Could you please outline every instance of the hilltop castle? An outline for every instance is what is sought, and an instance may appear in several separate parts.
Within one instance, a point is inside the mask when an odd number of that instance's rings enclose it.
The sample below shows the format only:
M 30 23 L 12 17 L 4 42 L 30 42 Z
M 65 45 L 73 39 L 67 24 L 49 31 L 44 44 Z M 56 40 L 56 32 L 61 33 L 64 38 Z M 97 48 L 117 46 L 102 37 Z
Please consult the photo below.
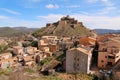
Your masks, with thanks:
M 76 25 L 81 25 L 82 26 L 83 25 L 82 22 L 78 22 L 78 20 L 76 20 L 73 18 L 71 18 L 68 14 L 66 17 L 62 17 L 60 20 L 60 21 L 54 23 L 50 23 L 46 24 L 46 27 L 55 26 L 64 25 L 71 24 L 69 25 L 73 28 L 75 28 Z

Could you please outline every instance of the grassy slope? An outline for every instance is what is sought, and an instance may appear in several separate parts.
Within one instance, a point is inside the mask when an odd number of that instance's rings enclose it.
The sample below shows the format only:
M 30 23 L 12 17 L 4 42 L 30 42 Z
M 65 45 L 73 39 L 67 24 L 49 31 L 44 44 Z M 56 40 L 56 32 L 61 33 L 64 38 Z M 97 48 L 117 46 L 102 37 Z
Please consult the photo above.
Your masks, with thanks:
M 39 36 L 46 35 L 50 35 L 63 36 L 70 36 L 79 35 L 83 36 L 94 35 L 89 31 L 91 30 L 86 29 L 84 26 L 78 25 L 74 28 L 70 27 L 70 25 L 68 24 L 66 25 L 53 26 L 49 27 L 44 27 L 34 32 L 33 35 L 37 37 Z

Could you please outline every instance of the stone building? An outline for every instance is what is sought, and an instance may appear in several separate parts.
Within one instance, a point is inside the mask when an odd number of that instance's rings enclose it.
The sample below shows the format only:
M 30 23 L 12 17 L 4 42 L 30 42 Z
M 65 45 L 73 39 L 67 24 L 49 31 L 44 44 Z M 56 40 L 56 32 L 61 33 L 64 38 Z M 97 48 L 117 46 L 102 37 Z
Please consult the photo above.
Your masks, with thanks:
M 101 68 L 106 68 L 112 66 L 117 63 L 120 59 L 120 43 L 119 43 L 115 41 L 108 41 L 104 43 L 99 43 L 98 57 L 98 67 Z
M 52 53 L 53 52 L 57 50 L 57 45 L 56 45 L 58 40 L 57 36 L 42 36 L 41 40 L 38 42 L 38 48 L 41 50 L 43 50 L 44 47 L 49 47 L 49 49 Z
M 12 54 L 9 52 L 1 54 L 0 53 L 0 58 L 3 59 L 7 59 L 12 58 Z
M 86 48 L 82 48 L 78 47 L 80 48 L 73 48 L 67 51 L 66 56 L 66 72 L 71 73 L 89 73 L 90 69 L 92 55 L 91 51 L 92 53 L 92 49 L 91 48 L 85 49 Z
M 13 53 L 14 55 L 23 54 L 24 53 L 23 48 L 24 47 L 17 46 L 13 46 Z
M 58 50 L 58 48 L 56 44 L 49 44 L 50 52 L 54 52 Z
M 24 53 L 32 54 L 36 54 L 34 53 L 38 50 L 37 49 L 36 47 L 27 47 L 25 48 L 26 52 Z

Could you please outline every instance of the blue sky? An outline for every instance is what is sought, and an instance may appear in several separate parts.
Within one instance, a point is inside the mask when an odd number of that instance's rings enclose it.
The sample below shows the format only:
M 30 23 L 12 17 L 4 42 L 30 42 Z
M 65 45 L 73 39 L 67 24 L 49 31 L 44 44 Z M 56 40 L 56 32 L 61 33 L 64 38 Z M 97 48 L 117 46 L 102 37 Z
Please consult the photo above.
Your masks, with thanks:
M 35 28 L 35 27 L 39 28 L 45 26 L 46 23 L 51 23 L 57 21 L 62 17 L 68 15 L 69 15 L 72 17 L 73 17 L 79 21 L 82 21 L 85 26 L 92 29 L 97 28 L 115 29 L 120 29 L 120 1 L 118 0 L 0 0 L 0 27 L 9 26 L 13 27 L 22 26 L 31 27 Z

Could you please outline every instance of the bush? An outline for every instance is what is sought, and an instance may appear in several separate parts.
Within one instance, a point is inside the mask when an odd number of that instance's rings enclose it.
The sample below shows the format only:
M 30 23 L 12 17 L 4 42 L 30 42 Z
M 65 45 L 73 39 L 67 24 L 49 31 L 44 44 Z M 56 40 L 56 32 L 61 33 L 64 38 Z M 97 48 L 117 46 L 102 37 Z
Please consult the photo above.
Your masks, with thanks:
M 54 57 L 51 57 L 47 58 L 41 61 L 41 65 L 43 65 L 49 63 L 53 58 Z
M 8 49 L 8 45 L 0 45 L 0 52 L 3 52 Z
M 32 41 L 31 44 L 32 47 L 38 47 L 38 41 Z
M 13 70 L 9 68 L 7 69 L 1 69 L 0 71 L 0 75 L 9 75 L 9 73 Z
M 25 71 L 29 73 L 34 73 L 35 71 L 30 68 L 26 68 Z

